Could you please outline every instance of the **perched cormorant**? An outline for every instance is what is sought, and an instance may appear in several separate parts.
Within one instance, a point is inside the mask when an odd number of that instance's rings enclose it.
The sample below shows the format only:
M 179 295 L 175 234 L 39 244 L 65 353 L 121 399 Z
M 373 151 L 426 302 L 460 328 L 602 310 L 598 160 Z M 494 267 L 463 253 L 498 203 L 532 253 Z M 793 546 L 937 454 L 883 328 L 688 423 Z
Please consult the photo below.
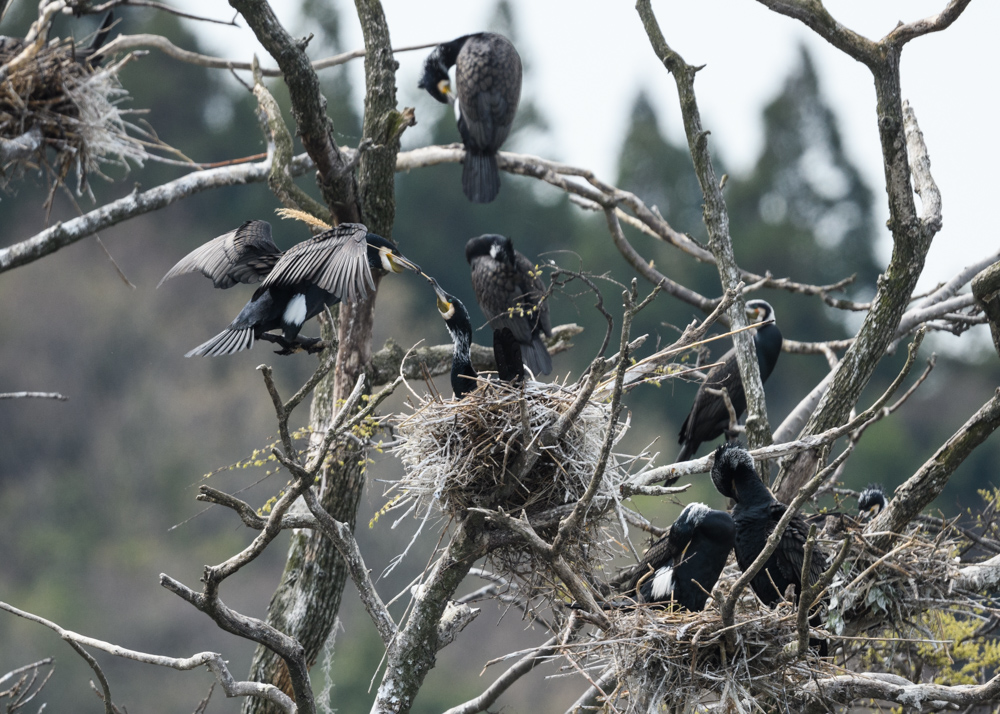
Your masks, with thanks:
M 461 37 L 436 47 L 425 60 L 424 73 L 418 85 L 441 103 L 453 102 L 458 120 L 458 128 L 466 150 L 462 180 L 464 194 L 475 203 L 492 202 L 498 193 L 500 180 L 496 154 L 510 131 L 520 98 L 522 70 L 519 54 L 508 39 L 495 33 L 478 33 Z M 452 91 L 448 71 L 452 65 L 456 65 L 456 90 Z
M 711 394 L 706 390 L 725 387 L 737 417 L 741 417 L 748 407 L 734 347 L 722 356 L 720 364 L 709 371 L 705 380 L 698 390 L 692 407 L 681 428 L 678 442 L 682 447 L 676 461 L 681 462 L 693 458 L 702 442 L 709 441 L 727 432 L 730 424 L 729 412 L 721 395 Z M 775 323 L 773 308 L 765 300 L 751 300 L 746 303 L 747 314 L 754 323 L 773 321 L 758 328 L 753 338 L 762 382 L 766 382 L 774 368 L 781 351 L 782 335 Z
M 445 322 L 454 344 L 451 379 L 454 395 L 459 400 L 478 386 L 478 374 L 471 362 L 472 327 L 468 312 L 463 303 L 457 298 L 443 290 L 434 278 L 428 278 L 436 293 L 438 310 Z M 501 380 L 511 382 L 523 377 L 520 348 L 509 329 L 499 330 L 494 330 L 494 355 L 498 365 L 498 375 Z
M 770 534 L 787 509 L 786 505 L 778 502 L 757 475 L 752 457 L 739 442 L 724 443 L 716 449 L 714 463 L 711 474 L 713 482 L 720 493 L 736 501 L 732 514 L 735 527 L 735 554 L 740 569 L 745 571 L 763 550 Z M 781 600 L 788 586 L 794 585 L 796 596 L 801 592 L 801 573 L 804 560 L 804 547 L 809 528 L 801 515 L 796 514 L 782 535 L 778 547 L 763 567 L 749 583 L 764 605 L 772 606 Z M 820 548 L 815 547 L 810 566 L 810 582 L 816 581 L 827 566 L 827 557 Z
M 223 332 L 184 355 L 225 355 L 251 348 L 256 340 L 265 339 L 284 347 L 278 354 L 288 354 L 300 348 L 310 349 L 319 341 L 314 338 L 297 338 L 303 323 L 343 299 L 351 301 L 359 299 L 375 288 L 372 272 L 401 272 L 405 267 L 420 273 L 419 267 L 400 255 L 393 243 L 369 231 L 361 224 L 344 223 L 281 252 L 272 241 L 270 224 L 261 220 L 253 220 L 199 247 L 180 260 L 159 283 L 184 273 L 199 272 L 212 279 L 215 287 L 225 289 L 239 283 L 262 283 L 233 322 Z M 266 334 L 275 329 L 282 329 L 282 336 Z
M 641 603 L 666 603 L 672 600 L 692 612 L 703 610 L 710 593 L 724 567 L 734 543 L 734 521 L 727 512 L 711 509 L 704 504 L 695 502 L 686 506 L 666 534 L 648 549 L 633 574 L 625 591 Z
M 509 237 L 493 234 L 487 234 L 470 239 L 466 245 L 466 258 L 472 269 L 472 284 L 480 307 L 494 329 L 509 328 L 520 345 L 524 362 L 536 376 L 548 374 L 552 371 L 551 358 L 542 339 L 542 335 L 551 336 L 551 330 L 548 305 L 542 298 L 545 292 L 544 284 L 535 272 L 532 262 L 514 248 Z
M 858 498 L 859 519 L 863 521 L 869 521 L 879 514 L 887 506 L 887 499 L 881 484 L 870 484 L 861 492 Z

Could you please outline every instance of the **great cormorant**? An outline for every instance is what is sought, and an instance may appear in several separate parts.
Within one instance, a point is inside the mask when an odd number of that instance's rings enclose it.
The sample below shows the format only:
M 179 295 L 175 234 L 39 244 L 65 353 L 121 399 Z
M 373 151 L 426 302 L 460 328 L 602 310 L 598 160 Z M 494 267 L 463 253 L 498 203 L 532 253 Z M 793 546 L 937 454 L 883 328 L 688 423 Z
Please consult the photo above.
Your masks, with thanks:
M 441 103 L 454 102 L 459 131 L 466 150 L 462 180 L 464 194 L 475 203 L 492 202 L 498 193 L 500 180 L 496 154 L 510 131 L 520 98 L 522 70 L 519 54 L 508 39 L 495 33 L 478 33 L 461 37 L 436 47 L 425 60 L 424 73 L 418 85 Z M 448 71 L 452 65 L 456 66 L 456 89 L 452 91 Z
M 722 396 L 709 393 L 709 389 L 725 387 L 738 419 L 747 410 L 746 398 L 734 348 L 721 357 L 721 364 L 711 369 L 697 392 L 692 408 L 681 428 L 678 442 L 682 447 L 676 461 L 681 462 L 693 458 L 702 442 L 709 441 L 727 432 L 730 424 L 730 417 Z M 747 314 L 754 323 L 773 321 L 758 328 L 753 338 L 762 382 L 766 382 L 774 368 L 781 351 L 782 335 L 775 323 L 773 308 L 765 300 L 751 300 L 746 303 Z
M 405 268 L 420 272 L 419 267 L 400 255 L 393 242 L 369 232 L 362 224 L 344 223 L 281 252 L 273 242 L 269 222 L 253 220 L 197 248 L 178 262 L 159 283 L 184 273 L 199 272 L 213 280 L 215 287 L 225 289 L 239 283 L 262 283 L 233 322 L 222 332 L 184 355 L 226 355 L 252 347 L 255 340 L 266 339 L 284 347 L 278 354 L 287 354 L 300 348 L 311 349 L 319 340 L 297 338 L 303 323 L 343 299 L 355 301 L 375 289 L 372 273 L 400 272 Z M 282 329 L 282 336 L 266 334 L 275 329 Z
M 514 248 L 509 237 L 493 234 L 487 234 L 470 239 L 466 245 L 466 258 L 472 269 L 472 284 L 480 307 L 494 329 L 509 328 L 520 345 L 524 362 L 536 376 L 548 374 L 552 371 L 551 358 L 542 339 L 543 335 L 552 335 L 548 304 L 542 297 L 545 292 L 544 284 L 535 272 L 532 262 Z
M 625 592 L 641 603 L 666 603 L 672 600 L 688 610 L 702 611 L 710 593 L 724 567 L 734 543 L 734 521 L 727 512 L 711 509 L 704 504 L 695 502 L 686 506 L 666 534 L 648 549 L 631 577 Z
M 443 290 L 434 278 L 428 278 L 432 284 L 436 293 L 438 310 L 452 338 L 454 346 L 451 375 L 451 382 L 455 398 L 460 399 L 478 387 L 478 374 L 471 362 L 472 331 L 470 318 L 464 304 L 457 298 Z M 504 381 L 512 382 L 523 377 L 520 348 L 509 329 L 505 328 L 501 330 L 494 330 L 494 357 L 497 362 L 499 378 Z
M 887 506 L 887 499 L 881 484 L 870 484 L 860 493 L 858 499 L 859 519 L 863 521 L 869 521 L 879 514 Z
M 720 493 L 736 501 L 732 514 L 735 527 L 735 554 L 740 569 L 745 571 L 763 550 L 770 534 L 787 509 L 786 505 L 778 502 L 757 475 L 752 457 L 739 442 L 724 443 L 716 449 L 714 463 L 711 474 L 713 482 Z M 804 560 L 804 547 L 809 529 L 801 515 L 796 514 L 782 535 L 778 547 L 749 584 L 765 606 L 772 606 L 781 600 L 788 586 L 794 585 L 796 596 L 801 592 L 801 573 Z M 827 567 L 827 557 L 817 546 L 813 551 L 809 572 L 810 582 L 814 582 Z

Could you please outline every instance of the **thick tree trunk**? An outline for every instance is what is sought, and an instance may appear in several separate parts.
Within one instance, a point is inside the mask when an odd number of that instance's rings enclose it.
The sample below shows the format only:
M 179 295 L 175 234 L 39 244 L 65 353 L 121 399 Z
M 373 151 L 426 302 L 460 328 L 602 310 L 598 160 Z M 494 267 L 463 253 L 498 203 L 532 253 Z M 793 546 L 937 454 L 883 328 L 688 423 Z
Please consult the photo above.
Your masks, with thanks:
M 372 147 L 360 159 L 356 191 L 354 176 L 342 173 L 343 165 L 330 160 L 332 152 L 340 153 L 333 141 L 306 141 L 307 126 L 321 131 L 332 128 L 329 121 L 317 121 L 310 112 L 294 111 L 302 141 L 319 168 L 318 181 L 337 221 L 361 221 L 374 233 L 391 238 L 394 219 L 394 177 L 400 130 L 405 124 L 396 109 L 395 62 L 385 19 L 379 0 L 358 0 L 357 8 L 365 39 L 367 88 L 363 132 Z M 349 571 L 333 544 L 318 532 L 298 532 L 293 537 L 285 570 L 269 606 L 268 622 L 302 642 L 310 665 L 315 662 L 336 620 Z M 322 434 L 335 412 L 336 401 L 349 393 L 370 360 L 375 293 L 364 300 L 341 304 L 338 319 L 339 350 L 334 374 L 320 383 L 314 393 L 310 423 L 316 434 Z M 365 449 L 343 445 L 329 457 L 325 488 L 320 495 L 322 505 L 335 519 L 349 524 L 353 531 L 364 482 Z M 288 679 L 283 661 L 265 648 L 257 648 L 249 676 L 255 681 L 271 682 L 287 690 Z M 303 81 L 301 107 L 321 108 L 325 119 L 325 101 L 319 94 L 319 85 Z M 276 711 L 265 699 L 246 698 L 242 711 L 246 714 L 270 714 Z M 316 159 L 310 146 L 327 158 L 325 162 Z M 311 92 L 317 92 L 316 99 L 308 99 Z

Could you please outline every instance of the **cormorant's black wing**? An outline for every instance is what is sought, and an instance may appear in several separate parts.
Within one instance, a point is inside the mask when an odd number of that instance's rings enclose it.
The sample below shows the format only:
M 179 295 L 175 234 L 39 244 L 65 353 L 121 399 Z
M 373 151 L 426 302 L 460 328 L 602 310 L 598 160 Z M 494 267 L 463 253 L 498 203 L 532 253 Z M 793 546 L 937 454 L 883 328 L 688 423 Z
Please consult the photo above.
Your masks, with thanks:
M 286 251 L 261 286 L 291 286 L 303 283 L 313 284 L 347 301 L 354 301 L 375 290 L 375 286 L 368 260 L 367 228 L 362 224 L 343 223 L 295 246 Z
M 729 414 L 724 401 L 720 395 L 711 394 L 707 390 L 725 387 L 738 417 L 746 410 L 746 399 L 734 348 L 722 356 L 721 364 L 711 369 L 706 376 L 706 380 L 699 388 L 690 412 L 683 425 L 679 435 L 679 443 L 685 444 L 691 442 L 696 444 L 716 438 L 727 430 L 730 422 Z
M 637 589 L 641 580 L 646 577 L 654 577 L 655 571 L 665 565 L 671 567 L 675 565 L 674 561 L 679 555 L 677 544 L 670 539 L 670 530 L 664 536 L 652 544 L 634 570 L 623 593 L 632 597 L 638 601 L 640 597 Z
M 482 33 L 468 38 L 459 53 L 456 64 L 456 88 L 459 99 L 459 107 L 469 139 L 474 148 L 491 153 L 497 151 L 509 133 L 518 106 L 521 90 L 522 70 L 520 58 L 512 44 L 503 36 L 491 33 Z
M 185 273 L 200 272 L 211 279 L 217 288 L 228 288 L 238 283 L 252 284 L 260 281 L 268 275 L 282 254 L 272 240 L 270 224 L 260 219 L 246 222 L 236 229 L 207 242 L 184 257 L 163 277 L 158 286 L 169 279 Z
M 801 576 L 804 559 L 804 548 L 808 535 L 809 528 L 802 516 L 797 514 L 791 521 L 782 535 L 776 552 L 778 568 L 782 576 L 791 582 L 801 583 Z M 809 583 L 815 582 L 827 567 L 827 561 L 825 553 L 817 546 L 813 551 L 809 574 Z M 787 505 L 776 502 L 770 505 L 769 517 L 772 523 L 776 524 L 787 510 Z

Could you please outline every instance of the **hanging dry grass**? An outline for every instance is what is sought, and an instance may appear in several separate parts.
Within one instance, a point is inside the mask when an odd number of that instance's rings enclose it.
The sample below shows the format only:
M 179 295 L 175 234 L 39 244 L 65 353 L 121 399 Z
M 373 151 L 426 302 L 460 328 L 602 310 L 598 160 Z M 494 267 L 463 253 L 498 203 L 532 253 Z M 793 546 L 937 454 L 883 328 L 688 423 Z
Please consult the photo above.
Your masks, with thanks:
M 143 144 L 126 132 L 131 126 L 125 119 L 119 105 L 128 95 L 119 82 L 118 71 L 132 56 L 106 66 L 95 68 L 78 60 L 76 47 L 71 40 L 55 40 L 43 45 L 35 52 L 33 47 L 16 38 L 4 38 L 0 45 L 0 71 L 6 75 L 0 86 L 0 157 L 2 172 L 0 184 L 5 185 L 24 171 L 46 165 L 51 167 L 53 188 L 75 174 L 78 193 L 88 191 L 88 174 L 100 174 L 102 164 L 114 164 L 128 169 L 127 158 L 141 165 L 149 156 Z

